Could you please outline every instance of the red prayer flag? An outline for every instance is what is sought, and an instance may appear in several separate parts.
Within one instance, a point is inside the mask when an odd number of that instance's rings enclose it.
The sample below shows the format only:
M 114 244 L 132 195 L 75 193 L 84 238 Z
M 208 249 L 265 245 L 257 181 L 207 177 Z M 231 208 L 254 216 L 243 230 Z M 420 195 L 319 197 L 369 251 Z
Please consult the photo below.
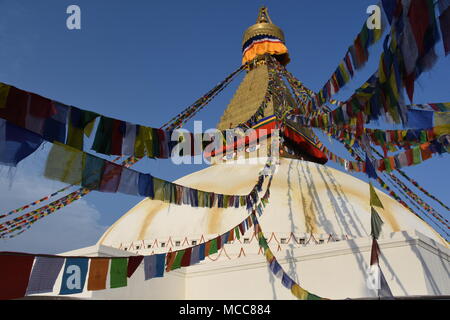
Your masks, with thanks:
M 192 248 L 188 248 L 184 250 L 186 251 L 185 252 L 182 258 L 181 262 L 181 266 L 184 267 L 190 266 L 190 264 Z
M 0 255 L 0 300 L 13 299 L 24 297 L 27 288 L 34 259 L 34 255 L 20 255 L 6 254 L 4 255 Z
M 127 277 L 129 278 L 133 275 L 135 271 L 143 260 L 144 256 L 140 255 L 141 256 L 130 256 L 128 260 L 128 262 Z
M 33 116 L 43 118 L 48 118 L 56 114 L 56 110 L 51 100 L 38 95 L 31 92 L 30 97 L 30 114 Z
M 376 239 L 374 238 L 373 237 L 371 252 L 371 258 L 370 265 L 379 264 L 379 256 L 380 250 Z
M 27 108 L 29 93 L 11 86 L 7 98 L 6 103 L 4 108 L 0 108 L 0 117 L 7 120 L 12 123 L 21 127 L 25 127 L 25 121 L 27 113 Z

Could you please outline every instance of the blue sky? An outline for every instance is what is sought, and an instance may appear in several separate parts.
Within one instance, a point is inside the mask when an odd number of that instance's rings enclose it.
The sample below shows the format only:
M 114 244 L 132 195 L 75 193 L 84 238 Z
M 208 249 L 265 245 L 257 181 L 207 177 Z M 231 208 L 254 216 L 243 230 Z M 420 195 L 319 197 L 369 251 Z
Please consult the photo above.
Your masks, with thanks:
M 317 91 L 330 76 L 367 18 L 366 8 L 377 2 L 372 0 L 332 1 L 285 0 L 281 1 L 231 0 L 221 2 L 201 0 L 184 1 L 54 0 L 27 1 L 21 0 L 0 0 L 0 81 L 72 105 L 131 122 L 158 127 L 210 89 L 240 65 L 242 32 L 255 22 L 259 6 L 267 5 L 273 22 L 284 30 L 291 59 L 288 69 L 310 88 Z M 70 206 L 34 225 L 32 229 L 16 239 L 0 242 L 0 250 L 36 251 L 53 253 L 94 244 L 104 230 L 141 199 L 118 194 L 105 194 L 93 192 L 76 205 Z M 63 186 L 44 179 L 40 175 L 48 145 L 12 170 L 0 167 L 0 211 L 4 212 L 39 198 Z M 416 86 L 415 103 L 450 102 L 450 59 L 443 57 L 443 46 L 440 42 L 436 47 L 440 60 L 433 70 L 422 75 Z M 450 194 L 447 184 L 450 178 L 448 158 L 444 156 L 404 170 L 447 204 Z M 144 160 L 135 167 L 168 180 L 172 180 L 205 167 L 200 165 L 174 166 L 169 161 Z M 239 77 L 197 117 L 205 128 L 214 127 L 239 84 Z M 375 71 L 380 51 L 380 44 L 372 48 L 369 63 L 336 98 L 345 99 Z M 81 30 L 67 30 L 66 25 L 66 7 L 76 3 L 81 9 Z

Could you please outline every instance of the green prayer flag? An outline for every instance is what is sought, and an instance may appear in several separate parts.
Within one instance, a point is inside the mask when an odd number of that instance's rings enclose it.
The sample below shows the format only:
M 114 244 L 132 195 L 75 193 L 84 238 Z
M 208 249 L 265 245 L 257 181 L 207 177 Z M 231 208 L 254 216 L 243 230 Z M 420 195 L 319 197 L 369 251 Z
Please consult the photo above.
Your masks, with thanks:
M 238 240 L 240 239 L 240 231 L 239 227 L 235 227 L 235 235 Z
M 111 258 L 110 273 L 110 288 L 116 288 L 123 287 L 127 286 L 127 274 L 128 262 L 128 258 Z
M 385 164 L 385 167 L 387 172 L 391 172 L 392 171 L 391 164 L 388 158 L 384 158 L 383 160 Z
M 307 299 L 308 300 L 323 300 L 322 298 L 318 296 L 308 292 Z
M 266 249 L 268 248 L 268 244 L 266 239 L 265 238 L 262 233 L 260 233 L 259 238 L 259 244 L 262 248 Z
M 185 253 L 185 250 L 181 250 L 177 252 L 175 259 L 172 265 L 170 270 L 174 270 L 180 268 L 181 266 L 181 262 L 183 257 Z
M 382 219 L 381 219 L 376 210 L 372 207 L 371 210 L 371 234 L 376 240 L 379 237 L 383 223 Z
M 379 208 L 384 208 L 378 196 L 377 195 L 375 190 L 372 184 L 370 183 L 369 182 L 370 188 L 370 205 L 372 206 L 381 207 Z
M 413 159 L 413 164 L 418 164 L 422 162 L 421 159 L 421 152 L 420 147 L 416 147 L 412 149 Z
M 218 252 L 217 243 L 217 239 L 215 238 L 210 241 L 211 244 L 209 250 L 209 255 L 213 254 Z

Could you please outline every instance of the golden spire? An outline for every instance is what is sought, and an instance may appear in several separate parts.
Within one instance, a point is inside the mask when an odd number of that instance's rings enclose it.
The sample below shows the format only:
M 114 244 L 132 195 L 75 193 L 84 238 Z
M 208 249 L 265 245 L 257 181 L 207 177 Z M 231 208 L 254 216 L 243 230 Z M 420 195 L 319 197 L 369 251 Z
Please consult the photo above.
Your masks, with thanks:
M 251 26 L 244 32 L 242 44 L 243 45 L 251 38 L 260 35 L 266 35 L 273 36 L 278 38 L 284 42 L 285 40 L 284 34 L 282 30 L 277 26 L 273 24 L 268 13 L 268 9 L 264 6 L 259 9 L 258 17 L 255 24 Z

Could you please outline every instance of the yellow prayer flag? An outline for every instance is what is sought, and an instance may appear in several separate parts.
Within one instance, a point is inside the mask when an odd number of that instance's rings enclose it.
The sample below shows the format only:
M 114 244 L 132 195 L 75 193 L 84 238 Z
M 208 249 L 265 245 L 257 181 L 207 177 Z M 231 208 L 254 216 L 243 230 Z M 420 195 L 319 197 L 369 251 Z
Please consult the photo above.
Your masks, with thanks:
M 297 284 L 295 284 L 291 287 L 291 291 L 294 296 L 301 300 L 307 300 L 308 294 L 308 292 L 302 288 Z
M 448 125 L 444 125 L 436 126 L 433 128 L 433 130 L 435 134 L 435 135 L 439 136 L 447 134 L 450 134 L 450 124 L 446 124 Z
M 434 112 L 434 126 L 436 127 L 441 126 L 450 125 L 450 112 Z
M 90 136 L 94 127 L 95 121 L 95 119 L 93 120 L 86 125 L 84 129 L 84 133 L 87 137 L 91 137 Z
M 157 200 L 164 201 L 164 181 L 160 179 L 153 177 L 154 193 L 154 199 Z
M 47 159 L 44 175 L 46 178 L 63 182 L 70 184 L 80 184 L 82 179 L 83 163 L 83 159 L 84 153 L 78 150 L 57 142 L 54 142 Z
M 269 248 L 268 247 L 265 251 L 266 260 L 269 262 L 271 262 L 274 258 L 273 254 Z
M 144 143 L 145 139 L 144 134 L 145 134 L 144 129 L 144 127 L 139 127 L 138 132 L 135 139 L 134 152 L 136 157 L 144 157 L 145 153 L 145 148 Z
M 375 206 L 381 208 L 385 209 L 384 208 L 372 184 L 370 183 L 369 182 L 370 188 L 370 204 L 371 206 Z
M 2 83 L 0 83 L 0 108 L 5 108 L 7 100 L 8 94 L 9 94 L 10 86 L 6 85 Z

